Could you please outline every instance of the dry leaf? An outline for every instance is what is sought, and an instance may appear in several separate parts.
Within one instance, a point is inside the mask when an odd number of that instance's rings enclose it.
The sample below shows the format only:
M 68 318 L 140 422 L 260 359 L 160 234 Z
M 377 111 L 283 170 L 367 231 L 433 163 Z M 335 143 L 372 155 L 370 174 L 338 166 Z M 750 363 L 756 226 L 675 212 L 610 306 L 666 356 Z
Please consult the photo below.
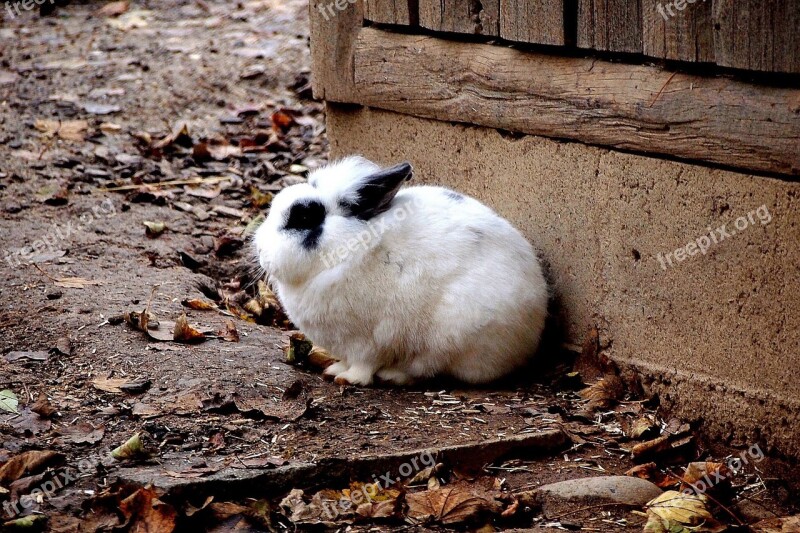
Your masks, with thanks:
M 112 450 L 111 455 L 114 459 L 120 460 L 141 459 L 148 458 L 154 455 L 154 450 L 150 449 L 147 439 L 142 433 L 136 433 L 122 445 Z
M 176 320 L 173 332 L 173 340 L 183 343 L 192 344 L 205 341 L 207 338 L 204 334 L 192 327 L 188 323 L 187 315 L 184 313 Z
M 119 508 L 126 519 L 126 530 L 144 533 L 170 533 L 175 530 L 177 513 L 173 507 L 159 500 L 154 490 L 149 486 L 138 490 L 120 502 Z
M 240 342 L 240 337 L 235 325 L 235 323 L 231 320 L 225 320 L 225 328 L 217 332 L 217 336 L 218 336 L 224 340 L 231 342 Z
M 53 451 L 28 451 L 12 458 L 0 467 L 0 484 L 7 485 L 23 477 L 41 472 L 51 465 L 61 463 L 64 459 L 64 455 Z
M 49 418 L 58 411 L 52 405 L 44 392 L 40 392 L 38 398 L 31 407 L 31 411 L 35 413 L 44 418 Z
M 95 378 L 92 382 L 93 387 L 97 389 L 105 392 L 114 393 L 122 393 L 123 391 L 120 387 L 128 383 L 128 380 L 123 378 L 115 378 L 109 379 L 99 378 Z
M 35 128 L 48 137 L 56 136 L 64 140 L 80 142 L 85 140 L 86 134 L 88 133 L 89 123 L 85 120 L 69 120 L 65 121 L 46 119 L 40 119 L 35 122 Z
M 752 531 L 759 533 L 795 533 L 800 531 L 800 515 L 794 515 L 796 516 L 777 518 L 770 518 L 756 523 L 750 526 Z
M 697 490 L 699 492 L 703 492 L 713 489 L 717 489 L 730 486 L 730 481 L 733 474 L 727 466 L 723 463 L 708 462 L 693 462 L 689 464 L 682 479 L 681 491 L 686 490 Z
M 718 525 L 706 507 L 706 496 L 687 494 L 675 491 L 667 491 L 649 502 L 646 507 L 648 517 L 648 521 L 643 530 L 647 533 L 653 533 L 708 532 L 715 531 Z
M 188 126 L 186 123 L 181 123 L 168 135 L 162 139 L 152 144 L 151 148 L 157 150 L 163 149 L 174 144 L 180 146 L 188 148 L 193 146 L 193 141 L 189 133 Z
M 95 11 L 94 15 L 100 17 L 117 17 L 128 11 L 129 3 L 127 0 L 123 0 L 119 1 L 113 1 L 108 3 Z
M 183 306 L 195 310 L 214 310 L 219 308 L 215 303 L 205 300 L 199 299 L 186 299 L 181 302 Z
M 611 406 L 624 395 L 624 384 L 619 376 L 613 374 L 609 374 L 594 384 L 583 390 L 579 393 L 582 398 L 590 400 L 588 406 L 591 409 L 605 409 Z
M 636 477 L 650 481 L 662 489 L 673 487 L 677 485 L 679 480 L 675 477 L 662 472 L 654 462 L 650 462 L 640 465 L 638 465 L 625 472 L 626 476 Z
M 161 235 L 167 228 L 166 224 L 164 222 L 144 221 L 143 223 L 145 227 L 146 236 L 150 238 L 155 238 Z
M 105 428 L 102 424 L 96 428 L 86 422 L 82 422 L 73 426 L 61 427 L 58 432 L 70 442 L 76 444 L 93 444 L 99 442 L 104 436 L 105 432 Z
M 458 487 L 448 487 L 443 489 L 407 494 L 406 499 L 408 506 L 407 517 L 420 522 L 432 520 L 444 524 L 453 524 L 473 521 L 490 510 L 496 510 L 496 503 L 484 497 Z
M 83 278 L 77 277 L 71 277 L 67 278 L 56 278 L 54 281 L 54 285 L 59 287 L 68 288 L 83 289 L 90 286 L 102 285 L 103 282 L 94 280 L 88 280 Z

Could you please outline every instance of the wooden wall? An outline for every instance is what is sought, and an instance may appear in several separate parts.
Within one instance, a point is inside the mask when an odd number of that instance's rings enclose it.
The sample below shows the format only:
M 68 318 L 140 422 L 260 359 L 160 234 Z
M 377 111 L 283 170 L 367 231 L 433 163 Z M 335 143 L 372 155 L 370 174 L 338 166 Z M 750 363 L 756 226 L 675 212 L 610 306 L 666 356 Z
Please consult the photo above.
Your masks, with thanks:
M 434 31 L 498 37 L 512 42 L 574 47 L 609 52 L 640 54 L 659 59 L 718 64 L 725 67 L 765 72 L 800 73 L 800 0 L 366 0 L 365 19 L 374 23 L 415 26 Z

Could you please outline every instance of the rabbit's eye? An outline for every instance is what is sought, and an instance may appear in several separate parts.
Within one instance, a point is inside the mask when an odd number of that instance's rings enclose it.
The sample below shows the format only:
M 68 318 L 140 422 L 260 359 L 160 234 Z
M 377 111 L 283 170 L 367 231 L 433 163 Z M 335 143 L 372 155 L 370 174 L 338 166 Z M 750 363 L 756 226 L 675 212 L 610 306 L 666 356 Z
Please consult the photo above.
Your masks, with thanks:
M 290 210 L 288 219 L 285 228 L 288 230 L 309 230 L 317 228 L 324 222 L 326 214 L 325 207 L 320 203 L 316 201 L 306 201 L 308 202 L 294 204 Z

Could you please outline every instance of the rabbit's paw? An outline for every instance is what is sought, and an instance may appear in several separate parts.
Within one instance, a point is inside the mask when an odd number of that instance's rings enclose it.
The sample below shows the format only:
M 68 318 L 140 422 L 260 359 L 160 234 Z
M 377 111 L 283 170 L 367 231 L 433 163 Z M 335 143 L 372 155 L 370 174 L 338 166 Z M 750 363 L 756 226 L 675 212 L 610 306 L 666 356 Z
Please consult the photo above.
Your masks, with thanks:
M 383 368 L 376 373 L 377 377 L 386 382 L 392 383 L 396 385 L 406 385 L 414 380 L 405 372 L 396 368 Z
M 332 364 L 325 369 L 323 373 L 323 378 L 329 380 L 333 380 L 336 376 L 345 372 L 348 370 L 348 366 L 344 361 L 339 361 Z
M 353 365 L 346 371 L 336 375 L 334 382 L 340 385 L 346 385 L 367 386 L 371 384 L 373 380 L 374 370 L 370 367 Z

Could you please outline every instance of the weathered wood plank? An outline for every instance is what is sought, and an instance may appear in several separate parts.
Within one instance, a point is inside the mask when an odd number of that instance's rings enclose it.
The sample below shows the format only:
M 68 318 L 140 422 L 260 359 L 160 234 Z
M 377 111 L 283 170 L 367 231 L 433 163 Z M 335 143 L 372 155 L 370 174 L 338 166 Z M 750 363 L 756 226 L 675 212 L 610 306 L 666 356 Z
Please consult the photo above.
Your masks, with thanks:
M 417 25 L 417 0 L 364 0 L 364 15 L 365 19 L 373 22 L 380 23 L 402 25 Z
M 577 47 L 604 51 L 638 53 L 642 53 L 642 13 L 641 0 L 578 0 L 578 20 Z
M 683 2 L 676 4 L 684 7 L 679 11 L 675 3 L 658 0 L 642 0 L 643 32 L 643 53 L 649 56 L 664 59 L 694 62 L 714 62 L 714 36 L 712 16 L 712 3 L 707 0 L 695 0 L 691 3 Z
M 357 94 L 350 95 L 352 102 L 429 118 L 462 122 L 625 149 L 662 154 L 753 170 L 800 175 L 800 89 L 758 86 L 728 79 L 678 74 L 651 66 L 618 64 L 589 58 L 570 58 L 521 51 L 505 47 L 447 41 L 427 36 L 399 35 L 365 27 L 356 38 L 354 63 Z
M 312 85 L 313 93 L 316 98 L 341 102 L 348 102 L 355 93 L 353 82 L 353 46 L 356 34 L 363 25 L 363 0 L 357 0 L 352 4 L 347 3 L 345 9 L 336 11 L 332 17 L 329 11 L 332 0 L 309 0 L 310 15 L 312 70 Z
M 715 30 L 714 41 L 716 62 L 722 66 L 753 70 L 790 73 L 800 73 L 800 3 L 796 0 L 713 0 L 713 11 L 715 22 Z
M 565 45 L 564 20 L 564 0 L 500 0 L 500 36 L 511 41 L 551 45 Z
M 499 35 L 499 20 L 500 0 L 419 0 L 419 26 L 433 30 L 451 32 L 495 36 Z

